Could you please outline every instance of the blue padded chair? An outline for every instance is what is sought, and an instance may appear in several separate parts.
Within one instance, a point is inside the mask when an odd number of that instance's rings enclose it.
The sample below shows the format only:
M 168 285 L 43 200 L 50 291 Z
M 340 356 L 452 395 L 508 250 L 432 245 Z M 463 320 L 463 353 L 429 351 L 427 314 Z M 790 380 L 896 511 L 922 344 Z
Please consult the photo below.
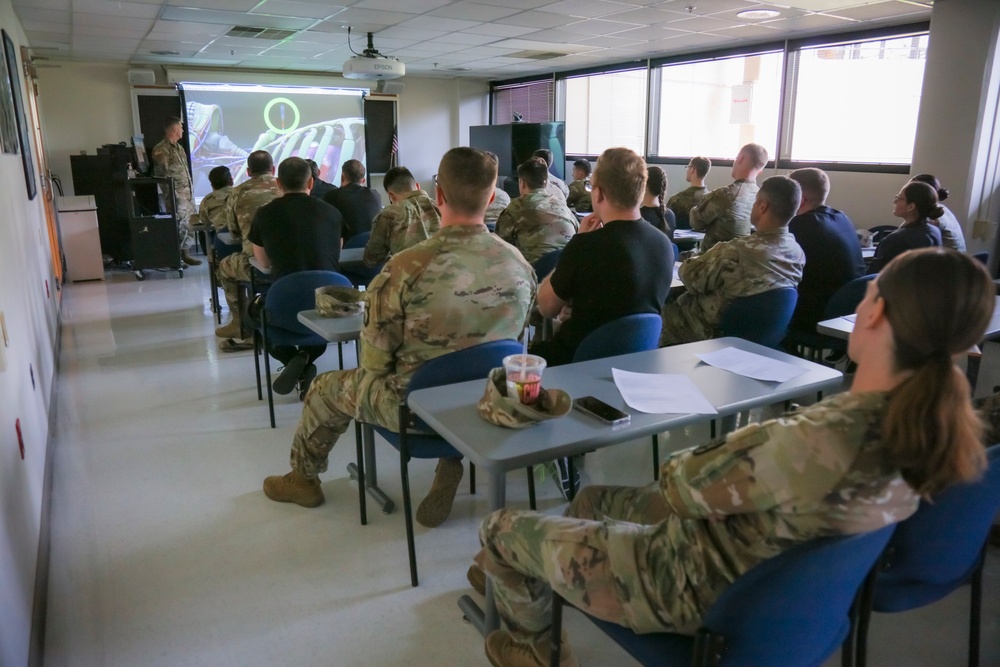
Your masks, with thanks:
M 538 282 L 540 282 L 554 270 L 562 253 L 562 249 L 558 249 L 550 252 L 540 258 L 534 262 L 533 267 L 535 271 Z
M 840 287 L 830 298 L 824 309 L 823 320 L 839 317 L 852 314 L 863 299 L 869 282 L 877 278 L 879 274 L 869 274 L 852 280 Z M 841 352 L 846 351 L 847 344 L 845 340 L 840 339 L 814 332 L 804 332 L 794 331 L 789 333 L 788 342 L 788 347 L 797 346 L 812 349 L 814 353 L 809 357 L 814 361 L 819 361 L 821 351 L 825 349 Z
M 377 425 L 371 426 L 400 453 L 401 478 L 411 580 L 411 585 L 415 587 L 418 583 L 411 502 L 408 473 L 408 463 L 411 458 L 431 459 L 448 458 L 461 458 L 461 454 L 419 419 L 411 413 L 405 399 L 399 404 L 399 425 L 407 425 L 398 433 Z M 407 389 L 407 395 L 415 390 L 479 379 L 485 380 L 491 369 L 502 366 L 503 357 L 523 352 L 522 344 L 513 340 L 500 340 L 480 344 L 446 354 L 426 362 L 419 367 L 411 379 Z M 360 499 L 362 506 L 362 523 L 366 523 L 364 512 L 364 459 L 359 456 L 357 461 Z M 474 489 L 474 468 L 470 465 L 470 475 L 473 493 Z
M 327 341 L 297 321 L 299 311 L 315 309 L 315 290 L 320 287 L 334 285 L 352 287 L 350 280 L 337 272 L 314 270 L 293 273 L 279 279 L 270 286 L 261 315 L 261 322 L 254 332 L 254 355 L 258 395 L 261 400 L 260 351 L 264 350 L 264 361 L 270 422 L 271 427 L 275 428 L 274 409 L 269 357 L 266 351 L 270 345 L 293 346 L 307 346 L 326 345 Z
M 785 338 L 797 302 L 798 294 L 794 287 L 784 287 L 734 299 L 724 310 L 719 327 L 722 336 L 733 336 L 776 349 Z
M 988 267 L 989 265 L 989 252 L 979 252 L 972 255 L 975 259 L 979 261 L 984 265 Z
M 383 262 L 375 267 L 361 267 L 344 270 L 343 274 L 352 282 L 355 287 L 367 286 L 371 281 L 381 270 L 384 264 Z M 346 241 L 343 247 L 345 249 L 351 249 L 364 248 L 367 244 L 372 232 L 368 231 L 355 235 Z
M 989 469 L 979 482 L 952 486 L 934 497 L 931 502 L 922 501 L 916 513 L 899 524 L 881 560 L 877 575 L 862 597 L 861 611 L 858 625 L 857 664 L 861 667 L 865 666 L 868 628 L 871 612 L 900 612 L 924 606 L 940 600 L 962 585 L 972 583 L 970 614 L 968 665 L 979 665 L 982 586 L 982 573 L 987 539 L 993 519 L 1000 508 L 1000 444 L 988 449 Z
M 848 665 L 853 626 L 851 612 L 857 592 L 891 536 L 894 526 L 887 526 L 877 531 L 857 535 L 816 539 L 797 546 L 754 567 L 725 590 L 707 613 L 695 637 L 669 633 L 637 634 L 622 626 L 590 617 L 595 624 L 644 666 L 799 667 L 818 667 L 841 646 Z M 554 594 L 553 611 L 553 665 L 557 665 L 563 600 Z

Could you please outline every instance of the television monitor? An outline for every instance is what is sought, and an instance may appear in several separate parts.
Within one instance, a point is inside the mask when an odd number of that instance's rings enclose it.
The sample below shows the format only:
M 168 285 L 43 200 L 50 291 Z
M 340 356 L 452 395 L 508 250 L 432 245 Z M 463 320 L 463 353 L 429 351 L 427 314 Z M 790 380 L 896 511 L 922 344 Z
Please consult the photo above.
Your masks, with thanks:
M 149 163 L 146 152 L 143 135 L 135 135 L 132 139 L 135 155 L 135 162 L 134 166 L 139 176 L 146 176 L 149 172 Z

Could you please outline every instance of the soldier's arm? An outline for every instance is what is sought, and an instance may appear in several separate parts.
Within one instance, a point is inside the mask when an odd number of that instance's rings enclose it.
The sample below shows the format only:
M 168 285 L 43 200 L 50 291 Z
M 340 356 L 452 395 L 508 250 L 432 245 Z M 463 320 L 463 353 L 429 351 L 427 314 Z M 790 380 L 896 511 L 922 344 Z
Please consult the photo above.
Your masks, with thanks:
M 993 444 L 1000 443 L 1000 393 L 996 393 L 990 396 L 978 399 L 974 403 L 976 409 L 984 425 L 983 441 L 986 446 L 992 446 Z
M 241 238 L 241 233 L 235 209 L 236 203 L 236 193 L 232 192 L 227 198 L 225 206 L 225 219 L 227 228 L 232 235 L 237 238 Z
M 720 243 L 709 249 L 706 253 L 689 258 L 682 263 L 678 270 L 678 275 L 688 292 L 699 294 L 704 294 L 717 290 L 723 283 L 727 275 L 735 271 L 737 266 L 737 260 L 728 244 Z
M 365 290 L 365 304 L 364 323 L 361 335 L 361 356 L 359 367 L 367 371 L 381 375 L 388 375 L 396 371 L 396 352 L 403 342 L 405 318 L 402 302 L 403 282 L 399 276 L 393 276 L 387 264 Z
M 514 221 L 513 216 L 509 211 L 509 207 L 499 214 L 495 227 L 495 234 L 505 241 L 516 246 L 516 235 L 514 232 Z
M 721 214 L 725 207 L 725 202 L 722 201 L 723 197 L 721 191 L 713 191 L 706 196 L 698 205 L 689 210 L 689 223 L 692 230 L 697 231 L 705 231 Z
M 388 258 L 390 250 L 391 211 L 387 208 L 380 213 L 372 223 L 371 234 L 363 255 L 363 263 L 369 267 L 374 267 L 383 262 Z

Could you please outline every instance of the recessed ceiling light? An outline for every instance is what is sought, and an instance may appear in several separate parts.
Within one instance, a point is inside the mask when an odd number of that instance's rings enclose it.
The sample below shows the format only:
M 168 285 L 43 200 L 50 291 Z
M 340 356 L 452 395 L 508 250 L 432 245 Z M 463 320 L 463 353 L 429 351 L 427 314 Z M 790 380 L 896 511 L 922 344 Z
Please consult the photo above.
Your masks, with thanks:
M 738 18 L 750 20 L 759 20 L 773 18 L 780 15 L 780 11 L 769 9 L 754 9 L 752 10 L 745 10 L 737 13 L 736 15 Z
M 152 50 L 150 53 L 154 55 L 167 56 L 176 56 L 180 55 L 180 51 L 170 50 Z

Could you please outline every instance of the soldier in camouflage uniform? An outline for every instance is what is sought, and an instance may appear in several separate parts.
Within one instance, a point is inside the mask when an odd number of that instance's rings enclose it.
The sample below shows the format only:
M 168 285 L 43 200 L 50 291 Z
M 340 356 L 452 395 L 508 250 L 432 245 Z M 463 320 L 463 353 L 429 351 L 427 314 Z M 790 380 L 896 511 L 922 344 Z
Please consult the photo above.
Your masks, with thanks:
M 371 235 L 364 251 L 363 260 L 366 266 L 373 267 L 385 262 L 387 258 L 430 238 L 439 228 L 441 217 L 438 208 L 428 195 L 421 189 L 410 171 L 405 167 L 392 167 L 384 176 L 383 183 L 391 203 L 376 216 L 372 224 Z
M 675 300 L 668 302 L 662 311 L 663 325 L 660 346 L 703 340 L 714 337 L 724 309 L 734 299 L 784 287 L 797 287 L 803 272 L 805 255 L 786 226 L 798 208 L 801 196 L 798 184 L 785 176 L 768 178 L 758 193 L 750 214 L 757 229 L 756 234 L 715 245 L 707 252 L 685 260 L 677 272 L 687 291 Z
M 518 173 L 521 196 L 513 200 L 497 221 L 495 233 L 503 239 L 517 247 L 528 262 L 533 263 L 550 252 L 563 248 L 579 229 L 579 221 L 561 197 L 553 196 L 546 188 L 545 183 L 549 175 L 544 161 L 539 158 L 532 158 L 518 167 Z
M 732 175 L 735 181 L 728 186 L 714 190 L 710 193 L 694 208 L 690 210 L 689 219 L 691 230 L 702 231 L 706 234 L 701 243 L 701 252 L 705 252 L 717 243 L 749 235 L 751 231 L 750 211 L 758 190 L 755 179 L 767 163 L 767 150 L 758 144 L 748 144 L 740 150 L 732 169 Z
M 667 199 L 666 205 L 674 212 L 678 229 L 690 229 L 689 215 L 692 208 L 696 207 L 708 193 L 704 181 L 711 167 L 711 161 L 705 157 L 699 156 L 691 159 L 686 170 L 685 179 L 691 186 Z
M 189 220 L 196 213 L 192 197 L 192 188 L 187 155 L 178 142 L 183 135 L 183 124 L 179 118 L 173 117 L 167 119 L 164 129 L 165 137 L 151 150 L 151 160 L 153 164 L 153 175 L 157 177 L 172 178 L 174 190 L 174 201 L 167 202 L 167 206 L 175 215 L 178 228 L 178 243 L 183 263 L 191 265 L 198 265 L 202 262 L 191 257 L 189 251 L 193 243 L 190 233 Z
M 520 337 L 536 287 L 533 270 L 514 249 L 488 232 L 482 218 L 496 179 L 496 163 L 475 148 L 450 149 L 441 161 L 436 199 L 442 213 L 442 226 L 430 239 L 392 256 L 365 292 L 366 314 L 362 332 L 359 368 L 321 374 L 310 387 L 291 449 L 291 474 L 266 478 L 263 491 L 273 500 L 314 507 L 324 501 L 318 475 L 326 470 L 329 452 L 354 418 L 398 430 L 398 406 L 415 371 L 427 360 L 483 342 Z M 448 516 L 463 469 L 460 459 L 440 459 L 433 487 L 416 512 L 417 521 L 428 526 L 438 525 Z
M 242 240 L 242 250 L 223 259 L 218 265 L 216 275 L 224 291 L 231 317 L 228 323 L 216 329 L 216 336 L 225 339 L 220 344 L 220 350 L 227 352 L 250 348 L 251 342 L 243 337 L 242 315 L 239 311 L 239 282 L 250 281 L 250 267 L 249 260 L 253 255 L 253 245 L 248 238 L 252 221 L 258 209 L 281 195 L 274 173 L 272 156 L 267 151 L 254 151 L 247 157 L 247 173 L 250 178 L 234 188 L 227 200 L 226 213 L 227 225 L 231 233 Z
M 487 207 L 485 214 L 485 223 L 492 232 L 500 215 L 511 204 L 511 197 L 501 187 L 494 187 L 494 197 Z M 499 165 L 499 158 L 495 153 L 488 151 L 484 152 Z
M 902 256 L 888 276 L 872 282 L 859 308 L 848 351 L 859 367 L 851 390 L 809 407 L 729 434 L 723 441 L 676 453 L 662 463 L 659 483 L 642 488 L 593 487 L 582 490 L 562 519 L 527 511 L 499 510 L 485 519 L 480 532 L 482 546 L 468 577 L 480 589 L 484 570 L 492 582 L 496 603 L 508 629 L 493 632 L 486 638 L 486 653 L 494 667 L 548 666 L 551 590 L 593 616 L 645 633 L 666 631 L 691 634 L 727 587 L 758 564 L 814 538 L 867 533 L 912 516 L 921 497 L 932 497 L 952 484 L 977 478 L 986 465 L 977 418 L 971 410 L 967 381 L 954 364 L 954 356 L 983 335 L 993 309 L 994 289 L 987 271 L 959 253 L 927 250 Z M 911 289 L 924 276 L 938 283 L 931 296 Z M 577 665 L 564 634 L 561 667 Z
M 574 163 L 573 172 L 574 181 L 569 184 L 568 188 L 569 192 L 566 203 L 576 211 L 589 213 L 593 211 L 591 196 L 591 183 L 590 178 L 592 167 L 589 161 L 580 159 Z
M 556 196 L 557 200 L 560 196 L 564 202 L 569 197 L 569 189 L 566 183 L 560 178 L 549 172 L 546 188 L 549 192 Z M 546 164 L 547 172 L 552 166 L 554 159 L 552 151 L 545 149 L 539 149 L 533 152 L 532 157 L 542 159 Z
M 209 180 L 214 190 L 203 198 L 199 207 L 199 223 L 212 228 L 217 232 L 226 231 L 228 227 L 227 210 L 226 211 L 227 200 L 233 188 L 233 179 L 229 167 L 219 166 L 212 169 L 209 173 Z

